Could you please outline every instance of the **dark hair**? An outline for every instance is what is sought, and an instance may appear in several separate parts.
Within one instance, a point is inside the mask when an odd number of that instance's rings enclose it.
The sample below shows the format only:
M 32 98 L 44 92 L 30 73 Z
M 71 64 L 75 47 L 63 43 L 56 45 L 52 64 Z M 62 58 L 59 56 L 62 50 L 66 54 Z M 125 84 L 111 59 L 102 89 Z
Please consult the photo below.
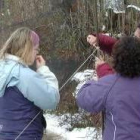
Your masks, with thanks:
M 140 39 L 133 37 L 125 37 L 121 38 L 114 46 L 113 53 L 113 67 L 117 73 L 119 73 L 121 76 L 126 77 L 132 78 L 140 76 Z

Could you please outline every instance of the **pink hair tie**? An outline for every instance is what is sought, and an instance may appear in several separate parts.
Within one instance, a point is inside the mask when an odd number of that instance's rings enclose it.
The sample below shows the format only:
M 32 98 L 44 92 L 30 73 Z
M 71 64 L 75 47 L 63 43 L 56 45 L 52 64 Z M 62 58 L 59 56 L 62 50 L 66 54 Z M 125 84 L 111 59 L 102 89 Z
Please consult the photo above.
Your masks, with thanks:
M 39 36 L 37 35 L 38 34 L 33 31 L 31 31 L 31 37 L 34 48 L 35 46 L 36 48 L 39 44 Z

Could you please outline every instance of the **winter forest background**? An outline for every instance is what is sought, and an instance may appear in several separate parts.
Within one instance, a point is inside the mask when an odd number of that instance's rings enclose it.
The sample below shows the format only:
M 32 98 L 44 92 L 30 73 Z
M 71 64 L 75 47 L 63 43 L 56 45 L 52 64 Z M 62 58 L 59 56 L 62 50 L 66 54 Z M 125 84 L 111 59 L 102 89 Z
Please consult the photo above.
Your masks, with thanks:
M 118 38 L 124 35 L 132 35 L 137 25 L 140 20 L 140 0 L 0 0 L 0 47 L 4 43 L 10 34 L 12 32 L 19 27 L 25 26 L 30 28 L 36 31 L 39 35 L 41 40 L 40 43 L 41 53 L 46 60 L 47 65 L 49 65 L 50 69 L 55 73 L 59 81 L 59 85 L 61 88 L 64 84 L 71 76 L 76 70 L 91 53 L 92 51 L 89 45 L 86 41 L 86 37 L 88 34 L 93 32 L 96 33 L 102 32 L 103 33 L 107 33 L 111 36 Z M 61 100 L 59 105 L 57 109 L 54 113 L 58 115 L 64 115 L 62 123 L 67 122 L 71 125 L 70 131 L 75 128 L 83 128 L 89 126 L 93 126 L 99 130 L 101 129 L 102 123 L 101 114 L 88 114 L 81 111 L 81 115 L 76 116 L 75 114 L 79 113 L 79 109 L 76 105 L 75 98 L 73 94 L 78 83 L 70 80 L 60 91 L 61 96 Z M 86 69 L 93 69 L 94 63 L 94 57 L 78 70 L 82 71 L 82 70 Z M 31 68 L 35 69 L 34 66 Z

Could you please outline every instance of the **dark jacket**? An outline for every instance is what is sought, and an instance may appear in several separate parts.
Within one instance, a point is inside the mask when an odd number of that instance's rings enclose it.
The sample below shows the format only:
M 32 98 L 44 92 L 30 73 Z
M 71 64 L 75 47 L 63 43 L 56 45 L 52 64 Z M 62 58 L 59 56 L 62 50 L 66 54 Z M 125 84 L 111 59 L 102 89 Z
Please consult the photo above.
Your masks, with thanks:
M 20 133 L 37 114 L 41 111 L 41 112 L 31 124 L 23 133 L 19 138 L 19 140 L 41 140 L 43 132 L 43 125 L 42 120 L 43 114 L 41 110 L 31 102 L 23 96 L 23 94 L 15 87 L 8 87 L 10 88 L 6 88 L 4 96 L 0 98 L 0 123 L 1 127 L 0 132 L 0 140 L 14 140 Z

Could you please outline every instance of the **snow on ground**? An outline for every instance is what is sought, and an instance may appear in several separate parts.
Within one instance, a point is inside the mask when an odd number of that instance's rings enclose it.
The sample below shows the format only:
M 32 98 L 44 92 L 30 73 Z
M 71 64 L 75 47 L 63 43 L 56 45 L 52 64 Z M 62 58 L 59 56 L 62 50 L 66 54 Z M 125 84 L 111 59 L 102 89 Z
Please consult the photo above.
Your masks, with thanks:
M 75 80 L 78 84 L 76 88 L 74 93 L 73 94 L 75 97 L 76 95 L 77 94 L 79 90 L 86 81 L 87 83 L 87 81 L 92 79 L 97 80 L 97 75 L 95 70 L 91 69 L 87 69 L 82 72 L 78 72 L 73 76 L 72 81 L 74 81 Z
M 66 116 L 71 119 L 71 118 L 70 114 L 66 114 L 62 116 L 57 116 L 53 114 L 46 114 L 45 116 L 47 123 L 47 130 L 48 132 L 52 132 L 59 135 L 63 137 L 62 140 L 101 140 L 101 131 L 99 132 L 93 127 L 80 128 L 76 128 L 71 131 L 68 131 L 72 128 L 69 122 L 71 121 L 65 122 L 65 118 Z M 78 83 L 78 87 L 77 85 L 74 95 L 75 96 L 78 91 L 83 84 L 88 80 L 92 79 L 97 80 L 97 76 L 95 70 L 88 69 L 81 72 L 76 73 L 72 79 L 73 80 L 74 80 Z M 76 118 L 78 118 L 78 121 L 82 121 L 80 119 L 80 112 L 79 114 L 75 114 Z M 63 125 L 62 123 L 63 121 Z M 58 140 L 57 138 L 56 140 Z M 61 140 L 60 138 L 59 140 Z
M 92 127 L 82 128 L 75 128 L 74 130 L 70 131 L 69 132 L 69 128 L 71 128 L 70 124 L 67 124 L 60 126 L 60 122 L 62 118 L 62 116 L 58 116 L 49 114 L 46 114 L 45 116 L 47 123 L 47 131 L 52 132 L 59 135 L 63 137 L 63 139 L 61 140 L 101 140 L 101 134 L 100 137 L 97 138 L 97 133 L 96 129 Z

